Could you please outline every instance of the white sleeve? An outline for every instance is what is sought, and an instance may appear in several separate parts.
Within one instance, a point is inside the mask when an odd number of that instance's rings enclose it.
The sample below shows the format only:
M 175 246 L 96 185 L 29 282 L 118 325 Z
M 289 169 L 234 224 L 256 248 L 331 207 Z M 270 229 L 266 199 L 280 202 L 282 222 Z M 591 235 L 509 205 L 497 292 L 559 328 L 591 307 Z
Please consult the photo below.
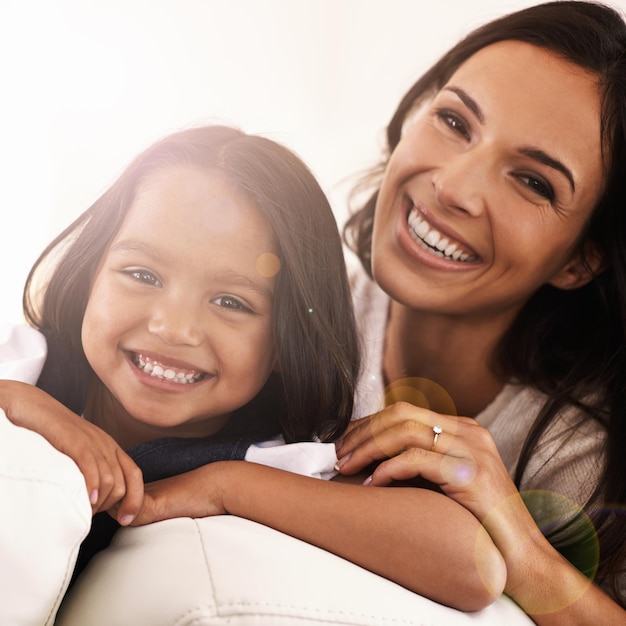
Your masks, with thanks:
M 251 445 L 246 452 L 245 459 L 247 461 L 269 466 L 307 476 L 328 480 L 334 477 L 337 473 L 334 467 L 337 460 L 334 443 L 306 442 L 301 442 L 286 444 L 282 438 Z
M 26 383 L 35 384 L 42 370 L 47 354 L 47 346 L 45 338 L 40 332 L 26 325 L 5 325 L 0 327 L 0 379 L 21 381 Z

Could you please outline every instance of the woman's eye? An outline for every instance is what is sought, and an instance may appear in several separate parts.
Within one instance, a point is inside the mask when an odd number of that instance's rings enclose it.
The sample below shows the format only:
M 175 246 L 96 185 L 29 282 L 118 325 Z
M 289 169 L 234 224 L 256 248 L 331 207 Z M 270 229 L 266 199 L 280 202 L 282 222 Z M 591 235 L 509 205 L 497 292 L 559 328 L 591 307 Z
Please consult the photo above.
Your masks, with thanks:
M 162 286 L 161 282 L 153 273 L 148 270 L 140 269 L 131 269 L 123 272 L 135 280 L 141 283 L 154 286 Z
M 210 301 L 220 307 L 236 311 L 242 311 L 246 312 L 251 310 L 246 306 L 237 298 L 233 296 L 228 295 L 224 295 L 216 298 Z
M 552 202 L 555 198 L 554 190 L 548 182 L 540 178 L 529 175 L 522 175 L 518 177 L 529 189 L 538 195 Z
M 471 139 L 470 133 L 465 122 L 461 117 L 449 110 L 445 109 L 439 109 L 436 113 L 437 117 L 449 128 L 454 132 L 462 136 L 467 140 Z

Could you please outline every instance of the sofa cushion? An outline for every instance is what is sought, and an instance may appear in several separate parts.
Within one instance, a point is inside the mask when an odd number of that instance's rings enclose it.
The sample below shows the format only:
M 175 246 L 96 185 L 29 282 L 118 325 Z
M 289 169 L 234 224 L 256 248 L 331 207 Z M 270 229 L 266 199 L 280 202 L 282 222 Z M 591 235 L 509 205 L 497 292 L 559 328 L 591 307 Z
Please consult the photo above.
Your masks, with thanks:
M 505 596 L 481 612 L 463 613 L 435 603 L 330 553 L 251 521 L 231 516 L 200 519 L 178 518 L 136 528 L 122 528 L 109 548 L 95 557 L 67 596 L 59 614 L 58 626 L 135 626 L 139 624 L 154 626 L 262 626 L 338 624 L 356 626 L 444 625 L 467 624 L 526 626 L 533 623 Z

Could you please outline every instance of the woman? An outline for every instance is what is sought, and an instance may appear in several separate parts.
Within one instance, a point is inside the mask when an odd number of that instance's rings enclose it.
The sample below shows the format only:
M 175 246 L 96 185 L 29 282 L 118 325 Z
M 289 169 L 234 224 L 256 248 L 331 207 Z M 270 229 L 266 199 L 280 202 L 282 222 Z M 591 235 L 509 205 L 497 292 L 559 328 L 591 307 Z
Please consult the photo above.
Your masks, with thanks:
M 431 394 L 430 407 L 445 398 L 461 417 L 441 416 L 405 403 L 396 404 L 354 424 L 338 449 L 340 472 L 350 474 L 382 460 L 365 484 L 379 486 L 419 476 L 432 482 L 479 517 L 507 561 L 507 592 L 539 623 L 577 623 L 574 619 L 596 614 L 597 608 L 624 619 L 624 613 L 557 554 L 559 550 L 623 604 L 625 596 L 626 520 L 610 509 L 626 502 L 624 363 L 626 304 L 623 283 L 626 273 L 623 243 L 625 239 L 626 27 L 621 17 L 607 8 L 583 2 L 557 2 L 526 9 L 486 25 L 455 46 L 408 91 L 387 128 L 389 152 L 380 184 L 361 210 L 350 218 L 345 231 L 365 270 L 385 294 L 362 276 L 356 288 L 357 316 L 367 328 L 369 373 L 383 376 L 388 402 L 402 398 L 407 388 Z

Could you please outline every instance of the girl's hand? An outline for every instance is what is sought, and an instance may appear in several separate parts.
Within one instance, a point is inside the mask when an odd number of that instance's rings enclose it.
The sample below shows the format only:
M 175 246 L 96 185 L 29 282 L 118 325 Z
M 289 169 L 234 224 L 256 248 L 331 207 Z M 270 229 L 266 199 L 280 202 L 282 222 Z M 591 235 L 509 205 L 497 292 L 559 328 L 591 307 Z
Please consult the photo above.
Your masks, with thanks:
M 216 462 L 182 474 L 161 480 L 146 484 L 142 505 L 138 513 L 132 521 L 130 525 L 137 526 L 177 517 L 189 517 L 196 518 L 226 514 L 221 487 L 221 475 L 224 464 L 229 462 Z
M 346 433 L 337 445 L 338 467 L 341 474 L 354 474 L 375 462 L 381 461 L 365 483 L 370 485 L 384 486 L 396 481 L 403 481 L 420 477 L 440 486 L 443 491 L 471 511 L 481 521 L 502 502 L 518 493 L 500 457 L 490 433 L 473 419 L 439 414 L 404 402 L 398 402 L 373 415 L 351 423 Z M 435 427 L 441 431 L 435 439 Z
M 94 513 L 110 509 L 113 505 L 117 505 L 118 521 L 124 525 L 128 524 L 139 510 L 143 497 L 143 480 L 141 470 L 110 435 L 68 409 L 48 394 L 34 386 L 14 381 L 0 381 L 0 405 L 13 423 L 39 433 L 54 447 L 74 460 L 84 476 L 92 508 Z

